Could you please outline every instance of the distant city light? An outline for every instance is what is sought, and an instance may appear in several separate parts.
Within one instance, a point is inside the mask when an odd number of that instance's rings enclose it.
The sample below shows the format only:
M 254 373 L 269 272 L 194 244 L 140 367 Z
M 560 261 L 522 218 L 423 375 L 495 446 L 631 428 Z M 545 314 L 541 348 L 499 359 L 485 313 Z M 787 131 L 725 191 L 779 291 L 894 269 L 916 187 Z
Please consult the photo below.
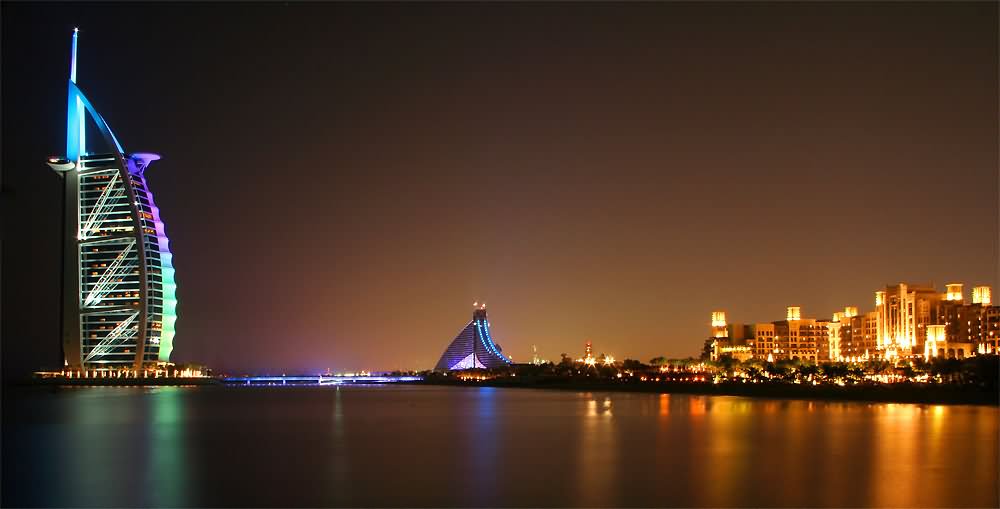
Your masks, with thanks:
M 961 359 L 976 355 L 991 355 L 998 351 L 1000 332 L 1000 307 L 991 305 L 991 288 L 987 286 L 974 286 L 972 304 L 963 300 L 962 283 L 948 283 L 945 293 L 928 286 L 899 283 L 875 292 L 875 310 L 861 314 L 856 306 L 847 306 L 830 319 L 803 318 L 800 306 L 787 306 L 786 320 L 745 325 L 735 324 L 722 327 L 725 311 L 713 311 L 709 337 L 704 340 L 704 350 L 714 362 L 726 356 L 742 362 L 757 358 L 771 363 L 786 360 L 812 363 L 829 362 L 865 363 L 874 360 L 885 360 L 894 364 L 919 359 L 926 361 L 936 358 Z

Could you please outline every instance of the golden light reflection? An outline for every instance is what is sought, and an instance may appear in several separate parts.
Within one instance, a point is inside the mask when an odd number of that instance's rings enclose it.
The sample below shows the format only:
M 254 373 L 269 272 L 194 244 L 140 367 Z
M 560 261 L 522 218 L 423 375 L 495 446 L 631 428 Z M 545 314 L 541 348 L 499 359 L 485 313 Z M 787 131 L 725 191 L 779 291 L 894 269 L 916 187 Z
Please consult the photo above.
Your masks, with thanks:
M 600 398 L 586 394 L 586 419 L 581 419 L 580 442 L 577 446 L 579 457 L 577 462 L 579 479 L 576 485 L 580 487 L 578 494 L 580 498 L 577 505 L 598 506 L 612 506 L 619 495 L 615 490 L 619 483 L 617 477 L 621 469 L 612 467 L 619 464 L 619 445 L 617 439 L 618 428 L 615 421 L 611 418 L 613 404 L 610 395 Z
M 707 397 L 703 396 L 689 396 L 689 412 L 693 415 L 700 416 L 706 414 L 707 410 Z
M 887 404 L 876 407 L 875 428 L 877 450 L 873 457 L 876 472 L 880 472 L 879 481 L 874 483 L 874 506 L 912 507 L 918 504 L 921 490 L 918 481 L 923 469 L 918 468 L 918 449 L 922 449 L 920 435 L 928 436 L 928 440 L 937 440 L 937 437 L 925 435 L 921 430 L 923 422 L 919 406 L 902 404 Z
M 676 451 L 681 439 L 687 465 L 685 482 L 699 486 L 697 499 L 683 501 L 691 506 L 732 506 L 742 504 L 762 506 L 810 506 L 817 502 L 836 507 L 949 507 L 981 505 L 997 492 L 1000 457 L 998 451 L 1000 412 L 992 407 L 932 406 L 870 403 L 748 399 L 729 397 L 657 395 L 660 411 L 657 445 L 665 451 Z M 670 399 L 682 404 L 667 416 Z

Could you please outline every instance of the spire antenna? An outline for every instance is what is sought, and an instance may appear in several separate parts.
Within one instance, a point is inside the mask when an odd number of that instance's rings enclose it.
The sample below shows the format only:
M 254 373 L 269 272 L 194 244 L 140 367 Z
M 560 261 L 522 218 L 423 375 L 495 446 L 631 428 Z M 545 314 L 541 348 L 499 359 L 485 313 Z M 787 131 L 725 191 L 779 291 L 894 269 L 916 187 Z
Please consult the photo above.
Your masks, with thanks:
M 74 91 L 74 87 L 77 80 L 77 68 L 78 38 L 79 28 L 74 28 L 72 36 L 71 63 L 67 111 L 67 159 L 75 162 L 86 150 L 86 140 L 84 106 L 83 102 Z
M 73 28 L 72 43 L 71 64 L 70 77 L 70 81 L 76 83 L 77 75 L 77 58 L 78 36 L 79 28 Z

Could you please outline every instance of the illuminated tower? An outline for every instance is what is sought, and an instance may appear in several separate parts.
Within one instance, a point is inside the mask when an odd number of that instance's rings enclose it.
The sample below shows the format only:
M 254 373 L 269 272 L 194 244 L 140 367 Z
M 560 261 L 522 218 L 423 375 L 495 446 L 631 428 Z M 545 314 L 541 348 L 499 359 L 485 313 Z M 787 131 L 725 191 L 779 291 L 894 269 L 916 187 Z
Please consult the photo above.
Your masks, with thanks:
M 595 365 L 597 360 L 593 353 L 592 342 L 588 340 L 585 343 L 585 349 L 584 356 L 580 359 L 578 359 L 578 362 L 582 362 L 591 366 Z
M 936 319 L 934 310 L 942 298 L 941 293 L 929 285 L 900 283 L 875 292 L 876 314 L 876 355 L 889 359 L 923 356 L 926 337 L 926 326 L 933 324 Z M 945 296 L 947 300 L 962 300 L 961 284 L 950 284 Z
M 851 318 L 844 318 L 841 313 L 834 313 L 832 321 L 827 324 L 827 343 L 825 359 L 823 355 L 818 356 L 820 360 L 829 361 L 838 361 L 841 357 L 841 329 L 843 325 L 840 320 L 848 320 Z
M 726 314 L 724 311 L 712 311 L 712 337 L 717 338 L 723 338 L 728 337 Z
M 62 294 L 62 341 L 65 366 L 73 369 L 102 367 L 139 369 L 146 365 L 169 361 L 174 334 L 177 301 L 172 258 L 162 222 L 145 179 L 145 172 L 151 162 L 161 158 L 152 153 L 126 153 L 106 122 L 77 85 L 77 49 L 78 31 L 74 28 L 68 95 L 66 156 L 49 158 L 48 165 L 63 179 L 64 191 Z M 87 151 L 86 128 L 88 115 L 101 134 L 104 148 L 96 152 Z
M 991 286 L 977 286 L 973 288 L 973 304 L 980 304 L 984 306 L 989 306 L 991 303 Z
M 963 284 L 959 283 L 955 283 L 951 284 L 946 284 L 946 301 L 959 301 L 963 300 Z
M 801 308 L 798 306 L 787 306 L 786 320 L 790 321 L 801 320 Z
M 477 368 L 484 369 L 501 367 L 511 364 L 511 360 L 503 355 L 501 347 L 492 340 L 485 304 L 480 305 L 477 301 L 474 305 L 473 318 L 459 333 L 449 345 L 435 366 L 435 370 L 459 370 Z
M 943 353 L 946 337 L 945 325 L 930 325 L 926 327 L 926 339 L 924 345 L 924 359 L 929 360 L 930 358 L 937 357 Z
M 546 362 L 542 360 L 538 354 L 537 347 L 536 345 L 532 345 L 532 353 L 533 351 L 532 360 L 532 364 L 535 365 L 541 365 L 545 363 Z

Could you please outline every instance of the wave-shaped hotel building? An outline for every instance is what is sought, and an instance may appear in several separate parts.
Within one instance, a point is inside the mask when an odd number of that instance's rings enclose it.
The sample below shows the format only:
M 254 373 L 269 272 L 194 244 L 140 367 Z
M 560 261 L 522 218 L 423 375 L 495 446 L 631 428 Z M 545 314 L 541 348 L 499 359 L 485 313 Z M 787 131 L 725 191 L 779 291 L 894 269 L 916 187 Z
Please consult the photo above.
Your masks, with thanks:
M 472 320 L 464 327 L 444 351 L 434 370 L 490 369 L 501 367 L 511 364 L 511 360 L 503 354 L 501 346 L 493 341 L 490 331 L 490 327 L 485 304 L 480 305 L 477 301 L 474 305 Z
M 77 84 L 77 50 L 78 32 L 75 28 L 72 37 L 72 53 L 68 92 L 66 156 L 49 158 L 48 165 L 60 175 L 64 184 L 64 220 L 62 287 L 62 343 L 65 368 L 69 371 L 112 370 L 120 373 L 151 369 L 169 362 L 175 330 L 177 300 L 172 259 L 163 223 L 148 186 L 145 173 L 151 163 L 161 157 L 150 153 L 127 153 L 104 120 Z M 103 149 L 90 152 L 87 142 L 87 116 L 100 132 Z

